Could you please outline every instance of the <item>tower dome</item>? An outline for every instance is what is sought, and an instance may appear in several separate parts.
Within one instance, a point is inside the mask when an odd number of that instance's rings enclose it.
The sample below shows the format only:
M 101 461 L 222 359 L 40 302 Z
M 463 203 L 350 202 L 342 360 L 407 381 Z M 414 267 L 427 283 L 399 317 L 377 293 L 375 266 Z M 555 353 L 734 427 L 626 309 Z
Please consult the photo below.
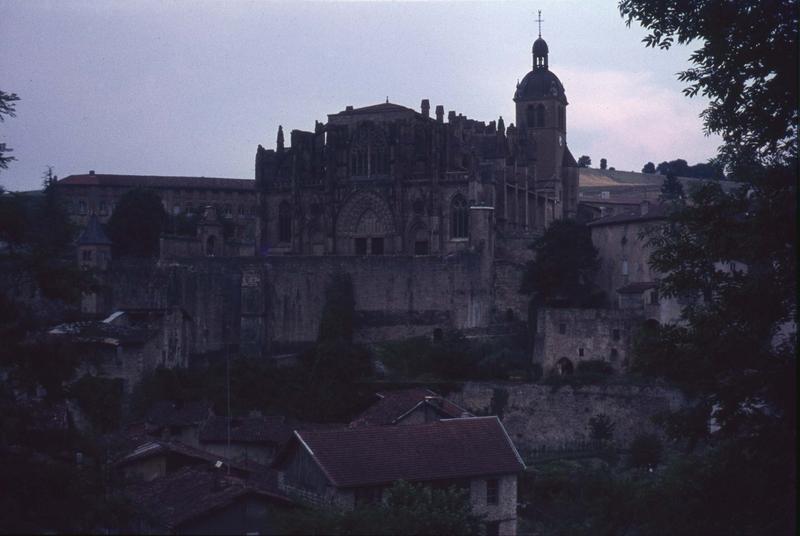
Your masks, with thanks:
M 540 37 L 536 39 L 533 45 L 532 50 L 534 57 L 539 56 L 547 57 L 549 51 L 548 46 L 546 42 L 543 38 Z

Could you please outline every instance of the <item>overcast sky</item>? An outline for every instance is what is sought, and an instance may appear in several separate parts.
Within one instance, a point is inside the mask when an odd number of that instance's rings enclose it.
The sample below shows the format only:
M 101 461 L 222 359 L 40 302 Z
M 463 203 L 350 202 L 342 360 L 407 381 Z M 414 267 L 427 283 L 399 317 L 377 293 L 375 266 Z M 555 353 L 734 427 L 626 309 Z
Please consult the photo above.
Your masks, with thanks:
M 704 136 L 699 115 L 706 102 L 685 97 L 674 73 L 686 68 L 692 47 L 663 51 L 644 48 L 642 28 L 626 27 L 613 0 L 513 2 L 313 2 L 220 1 L 0 0 L 0 89 L 20 95 L 16 116 L 0 124 L 0 141 L 13 148 L 17 161 L 0 173 L 0 183 L 10 190 L 38 189 L 45 166 L 52 165 L 59 177 L 86 172 L 252 178 L 257 144 L 273 148 L 278 124 L 290 129 L 313 130 L 314 123 L 351 105 L 356 107 L 389 101 L 418 109 L 423 98 L 474 119 L 489 121 L 503 116 L 507 125 L 514 121 L 513 95 L 516 82 L 531 69 L 531 45 L 537 35 L 535 11 L 541 8 L 550 68 L 563 81 L 568 99 L 567 140 L 574 156 L 590 155 L 596 167 L 603 156 L 618 169 L 639 171 L 645 162 L 685 158 L 691 164 L 713 157 L 720 139 Z

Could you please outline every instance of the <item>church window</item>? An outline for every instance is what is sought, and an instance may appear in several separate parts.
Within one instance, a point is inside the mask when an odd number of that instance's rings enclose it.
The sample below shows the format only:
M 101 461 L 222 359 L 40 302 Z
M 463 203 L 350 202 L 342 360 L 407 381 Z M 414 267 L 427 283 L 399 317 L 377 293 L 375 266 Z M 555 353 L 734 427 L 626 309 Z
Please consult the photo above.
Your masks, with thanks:
M 245 208 L 243 205 L 239 205 L 238 208 L 238 213 L 239 217 L 244 217 L 245 215 Z
M 565 110 L 563 106 L 559 106 L 558 109 L 558 121 L 559 127 L 561 130 L 565 130 Z
M 286 243 L 291 241 L 292 229 L 292 221 L 290 205 L 285 202 L 279 206 L 278 223 L 278 241 Z
M 584 348 L 579 348 L 579 352 L 578 353 L 579 357 L 584 357 Z
M 545 114 L 545 108 L 543 104 L 539 104 L 536 109 L 536 127 L 546 127 Z
M 207 238 L 206 243 L 206 256 L 214 256 L 215 254 L 216 237 L 212 235 Z
M 451 238 L 468 238 L 468 233 L 469 217 L 467 204 L 463 197 L 458 195 L 453 198 L 451 205 Z
M 610 354 L 610 358 L 612 362 L 616 362 L 618 358 L 618 351 L 616 348 L 612 348 Z
M 230 204 L 226 204 L 224 208 L 224 213 L 226 217 L 231 217 L 233 213 L 232 205 Z
M 538 126 L 536 119 L 535 109 L 533 105 L 529 105 L 526 112 L 526 121 L 528 128 Z
M 629 272 L 628 261 L 623 259 L 621 268 L 622 274 L 623 275 L 627 276 Z
M 498 504 L 499 494 L 499 483 L 498 479 L 486 479 L 486 499 L 488 505 L 494 505 Z

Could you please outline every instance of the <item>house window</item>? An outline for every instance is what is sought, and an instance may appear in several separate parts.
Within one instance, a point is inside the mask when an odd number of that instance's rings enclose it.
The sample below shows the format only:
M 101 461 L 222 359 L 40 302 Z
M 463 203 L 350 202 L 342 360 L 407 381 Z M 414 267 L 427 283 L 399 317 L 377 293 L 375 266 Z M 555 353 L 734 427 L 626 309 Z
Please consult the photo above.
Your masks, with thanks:
M 620 330 L 618 329 L 613 329 L 612 332 L 612 337 L 614 341 L 619 341 L 620 339 Z
M 79 211 L 80 215 L 86 215 L 87 211 L 87 205 L 85 201 L 80 199 L 79 204 Z
M 486 479 L 486 499 L 488 505 L 494 505 L 498 504 L 499 494 L 499 483 L 498 479 Z
M 559 334 L 565 334 L 566 332 L 566 323 L 560 323 L 559 326 Z
M 468 233 L 469 217 L 467 204 L 465 200 L 462 196 L 458 195 L 453 198 L 451 205 L 451 238 L 468 238 Z
M 278 241 L 286 243 L 291 241 L 292 227 L 292 221 L 289 204 L 285 202 L 279 206 L 278 225 Z
M 579 357 L 583 357 L 584 355 L 584 348 L 579 348 L 578 355 L 579 353 Z

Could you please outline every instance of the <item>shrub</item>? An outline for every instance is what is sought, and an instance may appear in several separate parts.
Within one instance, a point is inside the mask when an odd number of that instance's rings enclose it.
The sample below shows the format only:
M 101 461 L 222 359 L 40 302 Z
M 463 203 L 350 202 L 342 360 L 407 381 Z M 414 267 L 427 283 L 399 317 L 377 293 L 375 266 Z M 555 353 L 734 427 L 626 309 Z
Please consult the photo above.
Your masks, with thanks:
M 641 468 L 651 468 L 657 465 L 661 462 L 663 449 L 661 440 L 654 434 L 641 434 L 636 437 L 630 445 L 629 462 L 632 467 Z

